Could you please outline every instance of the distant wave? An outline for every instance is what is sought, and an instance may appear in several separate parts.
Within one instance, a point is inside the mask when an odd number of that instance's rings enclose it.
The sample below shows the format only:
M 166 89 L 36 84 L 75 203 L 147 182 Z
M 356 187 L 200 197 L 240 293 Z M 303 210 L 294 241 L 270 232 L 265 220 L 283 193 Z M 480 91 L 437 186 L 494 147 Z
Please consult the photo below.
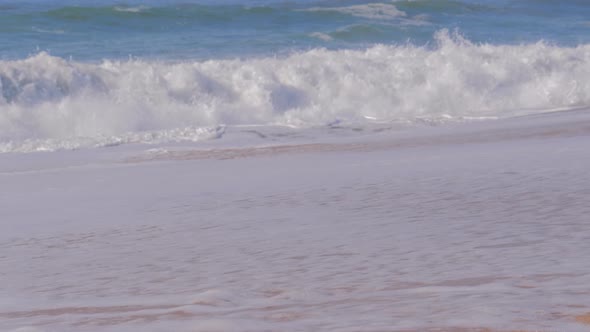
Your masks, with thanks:
M 33 31 L 41 33 L 56 34 L 64 34 L 66 33 L 65 30 L 61 29 L 44 29 L 33 26 L 31 29 Z
M 389 19 L 406 16 L 406 13 L 397 9 L 393 4 L 377 3 L 368 3 L 370 4 L 357 5 L 342 7 L 316 7 L 305 9 L 305 11 L 318 12 L 333 12 L 366 18 L 375 19 Z
M 333 14 L 346 15 L 354 17 L 367 19 L 371 21 L 383 24 L 383 22 L 394 22 L 400 25 L 423 25 L 427 23 L 424 15 L 417 17 L 409 17 L 406 12 L 399 10 L 393 3 L 369 3 L 367 4 L 338 7 L 314 7 L 297 10 L 304 12 L 316 13 Z
M 214 22 L 228 22 L 238 18 L 279 19 L 285 15 L 315 15 L 317 19 L 330 20 L 333 15 L 345 15 L 373 20 L 382 20 L 403 19 L 412 20 L 405 12 L 397 8 L 395 3 L 381 3 L 377 2 L 348 6 L 325 6 L 305 7 L 293 4 L 278 5 L 276 4 L 248 6 L 244 5 L 209 5 L 189 3 L 160 6 L 147 6 L 143 5 L 137 6 L 114 5 L 104 6 L 65 6 L 35 13 L 37 15 L 54 20 L 67 22 L 89 20 L 97 24 L 112 24 L 111 20 L 132 17 L 137 20 L 160 22 L 168 20 L 172 21 L 179 20 L 205 20 L 197 23 Z M 416 5 L 402 4 L 410 8 Z
M 122 12 L 139 13 L 150 9 L 150 7 L 144 6 L 129 7 L 127 6 L 116 6 L 112 8 L 116 11 Z
M 371 37 L 379 37 L 385 34 L 378 26 L 363 24 L 355 24 L 353 25 L 345 26 L 329 33 L 330 38 L 335 39 L 349 41 L 356 40 L 360 41 L 367 40 L 371 40 Z
M 427 13 L 445 13 L 449 14 L 483 12 L 502 11 L 501 7 L 496 7 L 492 6 L 492 3 L 488 4 L 461 1 L 457 0 L 394 0 L 396 7 L 402 10 L 416 10 Z
M 27 151 L 107 145 L 111 142 L 123 143 L 207 139 L 219 136 L 218 126 L 250 124 L 261 125 L 277 124 L 301 127 L 320 126 L 336 122 L 396 121 L 407 122 L 442 119 L 459 121 L 470 118 L 505 117 L 557 108 L 590 105 L 590 44 L 569 48 L 539 43 L 524 45 L 501 45 L 473 44 L 459 36 L 441 30 L 436 36 L 437 45 L 431 47 L 410 45 L 387 46 L 380 45 L 361 50 L 337 50 L 315 49 L 280 58 L 274 57 L 238 60 L 185 61 L 173 63 L 137 60 L 104 62 L 97 64 L 69 61 L 42 53 L 19 61 L 0 61 L 0 151 Z
M 53 19 L 68 21 L 76 21 L 84 19 L 108 23 L 110 18 L 133 17 L 145 20 L 156 20 L 197 19 L 206 19 L 209 21 L 225 21 L 233 19 L 240 16 L 249 15 L 272 14 L 276 9 L 273 7 L 260 6 L 256 7 L 237 5 L 220 5 L 214 6 L 186 3 L 188 4 L 180 4 L 154 7 L 146 6 L 125 6 L 121 5 L 113 6 L 67 6 L 47 11 L 39 14 L 43 16 L 47 16 Z

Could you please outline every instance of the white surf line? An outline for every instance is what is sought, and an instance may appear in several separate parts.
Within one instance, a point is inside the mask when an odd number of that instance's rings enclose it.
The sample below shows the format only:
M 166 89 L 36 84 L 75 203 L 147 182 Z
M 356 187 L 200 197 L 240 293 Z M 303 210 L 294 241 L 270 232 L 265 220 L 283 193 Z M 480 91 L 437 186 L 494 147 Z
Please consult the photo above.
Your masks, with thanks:
M 459 125 L 449 129 L 459 129 L 459 132 L 447 132 L 441 132 L 423 134 L 419 136 L 398 138 L 388 138 L 382 141 L 368 142 L 336 143 L 314 143 L 290 144 L 256 147 L 205 149 L 162 151 L 161 153 L 148 155 L 144 154 L 133 156 L 125 159 L 123 163 L 134 163 L 151 161 L 178 160 L 215 159 L 219 160 L 277 155 L 288 153 L 308 153 L 353 151 L 368 152 L 381 150 L 462 144 L 479 144 L 530 139 L 546 139 L 564 137 L 586 136 L 590 135 L 590 119 L 569 119 L 566 121 L 557 123 L 525 124 L 518 124 L 514 126 L 463 126 Z M 501 125 L 511 124 L 509 119 Z

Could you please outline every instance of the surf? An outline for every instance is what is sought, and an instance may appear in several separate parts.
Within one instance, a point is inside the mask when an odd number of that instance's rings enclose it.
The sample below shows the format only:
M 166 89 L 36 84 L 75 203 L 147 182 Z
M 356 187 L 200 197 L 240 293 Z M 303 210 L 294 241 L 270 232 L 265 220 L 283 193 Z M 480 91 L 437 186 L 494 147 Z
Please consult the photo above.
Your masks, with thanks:
M 418 46 L 413 44 L 377 45 L 359 50 L 331 50 L 320 48 L 279 56 L 198 61 L 106 60 L 97 63 L 79 62 L 56 57 L 43 52 L 22 60 L 0 61 L 0 140 L 3 152 L 48 150 L 111 145 L 107 142 L 133 143 L 207 139 L 219 137 L 215 127 L 238 125 L 274 125 L 308 128 L 332 124 L 403 123 L 440 123 L 503 118 L 590 105 L 590 45 L 561 47 L 541 42 L 522 45 L 497 45 L 473 43 L 457 33 L 441 30 L 435 36 L 436 44 Z

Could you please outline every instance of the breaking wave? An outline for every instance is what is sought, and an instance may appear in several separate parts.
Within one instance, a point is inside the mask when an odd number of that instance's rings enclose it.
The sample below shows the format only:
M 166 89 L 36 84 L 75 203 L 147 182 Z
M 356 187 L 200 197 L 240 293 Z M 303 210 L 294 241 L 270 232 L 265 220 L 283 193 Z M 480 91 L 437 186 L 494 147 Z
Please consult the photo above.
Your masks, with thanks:
M 315 12 L 332 12 L 372 19 L 383 20 L 406 16 L 406 13 L 397 9 L 393 4 L 377 3 L 368 3 L 370 4 L 356 5 L 345 7 L 314 7 L 306 9 L 304 11 Z
M 436 36 L 436 45 L 425 46 L 405 45 L 390 46 L 378 45 L 362 50 L 337 50 L 315 49 L 286 56 L 229 60 L 166 62 L 136 60 L 89 63 L 71 61 L 41 53 L 23 60 L 0 62 L 0 152 L 31 151 L 113 145 L 133 142 L 140 143 L 208 139 L 220 136 L 224 125 L 286 125 L 298 127 L 320 126 L 336 121 L 361 123 L 370 121 L 411 123 L 419 119 L 458 121 L 470 118 L 507 117 L 559 108 L 578 107 L 590 104 L 590 45 L 559 47 L 540 42 L 526 45 L 500 45 L 474 44 L 456 34 L 440 31 Z

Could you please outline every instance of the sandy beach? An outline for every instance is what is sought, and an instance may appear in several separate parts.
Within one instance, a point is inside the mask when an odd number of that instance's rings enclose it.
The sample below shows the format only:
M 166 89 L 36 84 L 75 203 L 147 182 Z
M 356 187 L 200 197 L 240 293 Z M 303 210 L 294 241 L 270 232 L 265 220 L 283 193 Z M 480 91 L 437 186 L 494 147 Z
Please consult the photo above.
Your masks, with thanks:
M 311 140 L 289 145 L 268 143 L 236 146 L 214 142 L 200 147 L 181 145 L 138 146 L 45 154 L 3 154 L 0 166 L 0 249 L 0 331 L 447 331 L 451 332 L 586 331 L 590 320 L 590 271 L 586 261 L 590 254 L 590 233 L 587 228 L 590 203 L 589 115 L 586 110 L 525 118 L 386 132 L 378 135 L 354 136 L 336 142 Z M 238 128 L 229 135 L 240 135 Z

